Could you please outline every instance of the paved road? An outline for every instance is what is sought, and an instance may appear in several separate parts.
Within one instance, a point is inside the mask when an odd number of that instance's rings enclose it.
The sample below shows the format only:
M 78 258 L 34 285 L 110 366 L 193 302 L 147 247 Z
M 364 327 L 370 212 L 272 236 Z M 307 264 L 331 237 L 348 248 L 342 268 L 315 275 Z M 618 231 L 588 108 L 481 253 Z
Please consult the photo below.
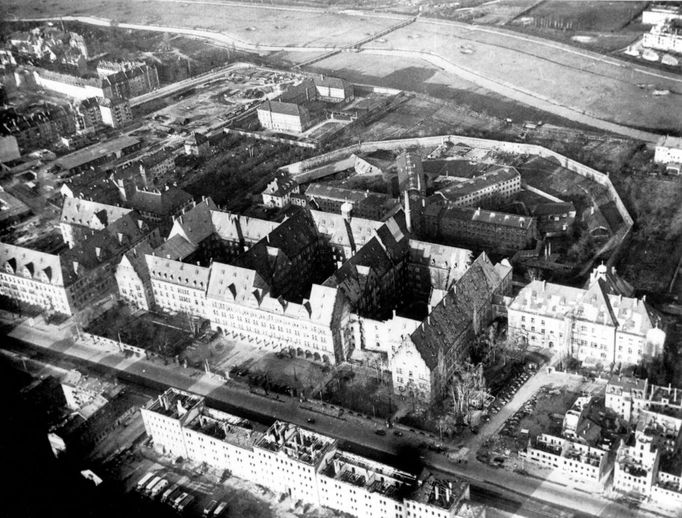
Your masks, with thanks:
M 150 388 L 161 390 L 167 386 L 172 386 L 206 396 L 208 401 L 218 407 L 260 420 L 282 419 L 304 425 L 309 417 L 315 419 L 314 429 L 379 455 L 392 456 L 403 461 L 408 450 L 414 456 L 414 445 L 423 440 L 422 435 L 407 433 L 401 438 L 390 435 L 383 437 L 376 435 L 366 420 L 342 420 L 306 410 L 294 399 L 279 401 L 249 392 L 239 387 L 228 385 L 196 370 L 164 365 L 159 362 L 128 358 L 113 350 L 106 350 L 75 344 L 63 334 L 22 324 L 9 333 L 9 337 L 41 347 L 53 352 L 84 360 L 102 369 L 116 370 L 122 379 L 144 384 Z M 612 518 L 643 516 L 639 512 L 601 498 L 549 482 L 545 482 L 488 466 L 473 460 L 465 464 L 454 464 L 442 455 L 427 451 L 422 453 L 421 461 L 431 468 L 460 475 L 470 480 L 475 487 L 494 492 L 518 502 L 516 513 L 534 515 L 546 508 L 546 516 L 569 516 L 574 509 L 592 515 Z

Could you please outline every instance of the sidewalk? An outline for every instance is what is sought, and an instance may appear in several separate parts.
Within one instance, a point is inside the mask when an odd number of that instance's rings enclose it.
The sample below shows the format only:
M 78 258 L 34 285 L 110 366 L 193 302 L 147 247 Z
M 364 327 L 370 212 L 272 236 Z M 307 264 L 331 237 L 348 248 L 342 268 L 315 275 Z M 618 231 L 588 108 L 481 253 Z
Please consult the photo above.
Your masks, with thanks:
M 369 419 L 354 415 L 349 417 L 347 410 L 340 418 L 333 415 L 339 408 L 316 401 L 307 401 L 299 405 L 298 400 L 279 395 L 279 399 L 259 393 L 251 393 L 247 388 L 233 382 L 227 383 L 201 371 L 172 364 L 166 365 L 142 358 L 125 358 L 121 352 L 109 350 L 95 350 L 91 347 L 74 343 L 70 336 L 70 330 L 55 333 L 49 325 L 31 326 L 24 321 L 8 335 L 69 356 L 100 364 L 118 371 L 145 378 L 217 400 L 277 419 L 282 419 L 305 424 L 306 418 L 320 416 L 315 426 L 319 432 L 366 447 L 376 451 L 396 455 L 407 444 L 413 445 L 424 440 L 425 436 L 406 431 L 401 439 L 391 436 L 376 436 L 374 429 L 385 428 L 383 421 Z M 589 494 L 549 482 L 490 467 L 473 459 L 465 464 L 455 464 L 442 455 L 425 450 L 423 457 L 427 466 L 464 477 L 496 492 L 503 491 L 529 498 L 535 501 L 542 501 L 606 518 L 624 518 L 641 516 L 641 509 L 632 510 L 625 506 L 596 495 Z M 535 375 L 523 386 L 533 390 L 545 383 L 544 377 Z M 509 406 L 522 398 L 519 391 Z M 492 419 L 487 430 L 489 434 L 495 427 Z M 473 446 L 469 455 L 476 455 Z

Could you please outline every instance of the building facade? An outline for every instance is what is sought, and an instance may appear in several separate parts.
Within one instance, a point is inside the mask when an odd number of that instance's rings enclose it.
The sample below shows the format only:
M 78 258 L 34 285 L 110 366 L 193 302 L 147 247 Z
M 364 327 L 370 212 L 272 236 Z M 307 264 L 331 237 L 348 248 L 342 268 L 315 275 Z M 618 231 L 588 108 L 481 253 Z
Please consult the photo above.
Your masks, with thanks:
M 485 518 L 485 508 L 469 503 L 469 483 L 453 478 L 439 478 L 425 471 L 418 477 L 388 466 L 339 449 L 334 439 L 289 423 L 277 421 L 263 433 L 254 431 L 247 420 L 206 407 L 203 398 L 175 389 L 169 389 L 141 409 L 145 429 L 157 448 L 170 455 L 205 463 L 221 470 L 228 470 L 235 476 L 257 483 L 267 480 L 269 488 L 279 494 L 314 505 L 323 506 L 361 518 L 380 517 L 411 518 Z
M 101 99 L 99 103 L 99 107 L 101 114 L 101 120 L 103 124 L 115 128 L 119 128 L 126 125 L 133 120 L 132 114 L 129 101 L 126 99 L 117 98 L 113 99 Z
M 263 128 L 274 131 L 278 131 L 290 133 L 301 133 L 309 127 L 311 122 L 308 110 L 304 107 L 293 103 L 268 100 L 261 104 L 257 110 L 258 119 Z
M 528 447 L 523 451 L 519 452 L 520 457 L 537 465 L 553 469 L 555 473 L 560 473 L 564 480 L 603 490 L 613 467 L 609 460 L 609 452 L 600 448 L 578 443 L 567 439 L 546 434 L 541 434 L 533 441 L 529 441 Z
M 607 365 L 636 365 L 643 359 L 657 356 L 662 353 L 665 340 L 665 332 L 657 327 L 657 322 L 644 301 L 639 299 L 609 294 L 602 279 L 599 275 L 588 289 L 574 288 L 535 280 L 524 287 L 507 309 L 509 336 L 526 341 L 531 345 L 551 348 L 556 347 L 564 353 L 587 363 Z

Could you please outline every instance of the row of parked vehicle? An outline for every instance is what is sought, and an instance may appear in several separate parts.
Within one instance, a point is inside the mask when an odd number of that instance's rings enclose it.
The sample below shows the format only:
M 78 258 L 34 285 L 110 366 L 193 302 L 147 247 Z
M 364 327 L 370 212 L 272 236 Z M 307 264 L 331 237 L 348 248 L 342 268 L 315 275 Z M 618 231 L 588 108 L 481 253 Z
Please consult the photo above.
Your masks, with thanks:
M 195 500 L 195 496 L 189 493 L 178 483 L 171 484 L 169 480 L 153 472 L 147 472 L 138 482 L 135 490 L 153 500 L 157 500 L 168 505 L 179 513 L 185 512 Z M 202 515 L 206 518 L 216 518 L 222 515 L 228 505 L 225 502 L 213 500 L 203 509 Z
M 514 377 L 510 383 L 498 394 L 494 403 L 490 408 L 490 413 L 493 414 L 498 412 L 505 405 L 509 403 L 519 389 L 530 377 L 535 369 L 532 367 L 536 364 L 531 364 L 531 367 L 528 367 Z

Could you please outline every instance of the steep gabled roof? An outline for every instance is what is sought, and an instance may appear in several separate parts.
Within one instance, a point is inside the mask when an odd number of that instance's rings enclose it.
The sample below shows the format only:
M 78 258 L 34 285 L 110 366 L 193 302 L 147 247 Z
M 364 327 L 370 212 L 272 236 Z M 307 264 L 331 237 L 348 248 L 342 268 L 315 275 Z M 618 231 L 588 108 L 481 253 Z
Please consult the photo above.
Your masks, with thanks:
M 188 206 L 192 201 L 192 196 L 184 190 L 173 187 L 163 191 L 145 190 L 141 190 L 136 187 L 128 198 L 128 205 L 133 208 L 142 212 L 146 212 L 161 216 L 169 216 L 176 212 L 182 208 Z
M 65 197 L 59 222 L 75 225 L 83 226 L 94 229 L 101 229 L 112 223 L 123 216 L 132 212 L 132 209 L 95 202 L 77 198 Z
M 68 286 L 74 279 L 73 275 L 70 275 L 68 269 L 63 269 L 61 256 L 54 254 L 50 254 L 18 246 L 5 243 L 0 243 L 0 267 L 4 270 L 21 276 L 25 272 L 31 272 L 31 277 L 56 286 Z
M 176 218 L 170 233 L 169 238 L 177 234 L 181 235 L 190 242 L 197 245 L 213 233 L 213 227 L 211 211 L 218 210 L 211 198 L 208 198 Z
M 446 354 L 457 342 L 458 337 L 463 333 L 471 332 L 475 311 L 490 300 L 492 294 L 499 286 L 502 280 L 495 271 L 495 267 L 483 252 L 472 264 L 462 276 L 433 309 L 429 315 L 422 324 L 411 336 L 412 341 L 428 367 L 432 370 L 437 365 L 439 354 Z

